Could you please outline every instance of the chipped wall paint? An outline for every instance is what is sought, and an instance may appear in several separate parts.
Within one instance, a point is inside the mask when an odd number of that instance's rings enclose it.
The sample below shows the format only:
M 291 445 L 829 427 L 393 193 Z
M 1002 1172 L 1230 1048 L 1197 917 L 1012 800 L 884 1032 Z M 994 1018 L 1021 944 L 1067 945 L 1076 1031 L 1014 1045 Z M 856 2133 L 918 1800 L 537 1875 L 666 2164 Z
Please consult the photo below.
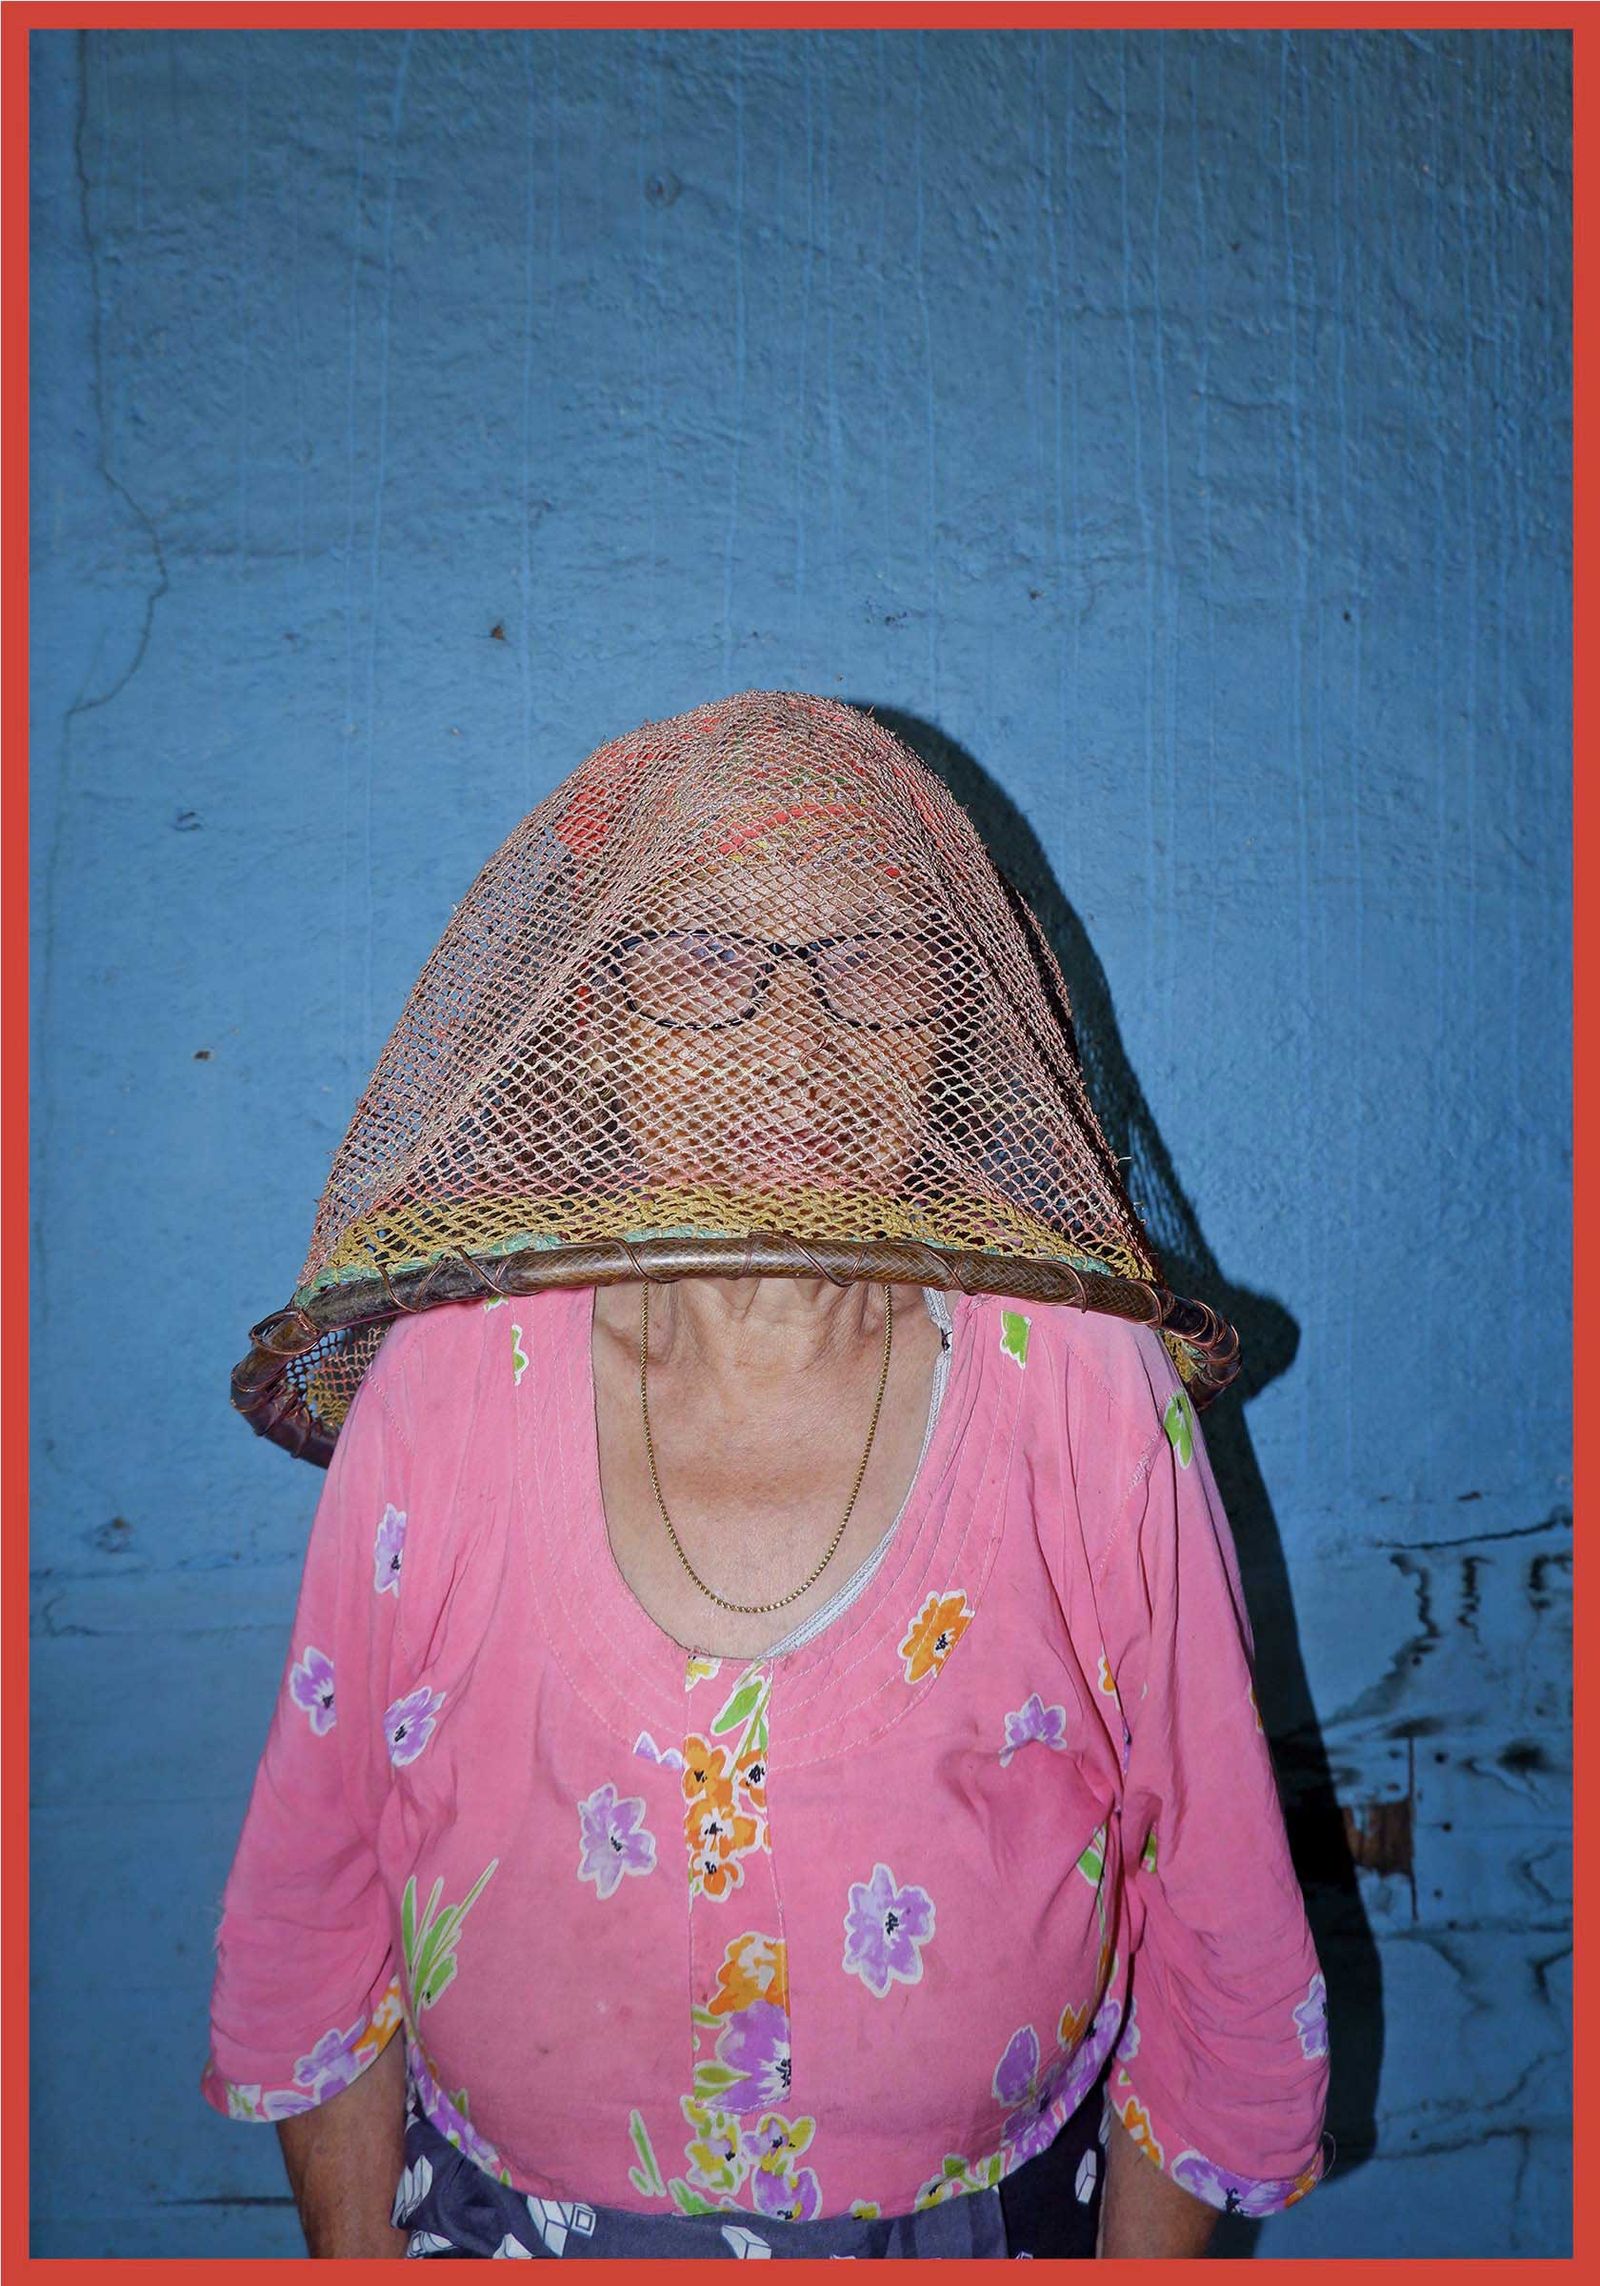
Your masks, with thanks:
M 869 701 L 900 722 L 1038 901 L 1073 986 L 1097 1090 L 1175 1281 L 1222 1299 L 1244 1330 L 1248 1381 L 1206 1427 L 1234 1518 L 1259 1646 L 1258 1682 L 1330 1983 L 1336 2079 L 1334 2178 L 1301 2208 L 1226 2243 L 1271 2254 L 1559 2254 L 1567 2250 L 1567 42 L 1550 33 L 34 34 L 36 2249 L 41 2254 L 289 2253 L 298 2245 L 271 2139 L 213 2118 L 197 2095 L 209 1943 L 275 1680 L 316 1483 L 229 1415 L 225 1379 L 247 1327 L 285 1297 L 333 1144 L 406 988 L 482 857 L 547 787 L 605 736 L 734 687 L 792 685 Z M 144 2101 L 86 2146 L 84 2091 L 127 2086 L 131 2058 Z

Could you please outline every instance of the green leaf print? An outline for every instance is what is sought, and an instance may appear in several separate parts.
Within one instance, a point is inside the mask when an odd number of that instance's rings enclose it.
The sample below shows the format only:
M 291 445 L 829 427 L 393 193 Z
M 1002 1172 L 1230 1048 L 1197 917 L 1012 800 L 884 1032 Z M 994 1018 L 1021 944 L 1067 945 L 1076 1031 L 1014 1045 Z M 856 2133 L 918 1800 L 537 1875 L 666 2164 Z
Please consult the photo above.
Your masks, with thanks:
M 670 2196 L 680 2212 L 686 2215 L 712 2214 L 719 2211 L 717 2205 L 694 2191 L 680 2178 L 674 2178 L 669 2185 Z
M 1176 1454 L 1179 1465 L 1185 1469 L 1191 1465 L 1193 1450 L 1193 1413 L 1186 1393 L 1180 1390 L 1175 1392 L 1169 1400 L 1163 1416 L 1163 1426 Z
M 1141 1867 L 1148 1872 L 1154 1872 L 1157 1864 L 1157 1831 L 1153 1825 L 1147 1836 L 1140 1860 Z
M 693 2093 L 697 2101 L 712 2102 L 745 2075 L 729 2066 L 715 2061 L 694 2064 Z
M 1077 1869 L 1090 1884 L 1098 1885 L 1102 1877 L 1104 1866 L 1104 1855 L 1107 1831 L 1103 1823 L 1096 1828 L 1080 1856 Z
M 1032 1321 L 1024 1314 L 1005 1310 L 1001 1315 L 1001 1348 L 1003 1353 L 1013 1358 L 1020 1368 L 1025 1368 Z
M 416 1915 L 416 1876 L 409 1877 L 402 1898 L 401 1917 L 408 1986 L 414 2010 L 420 2012 L 436 2002 L 456 1975 L 455 1947 L 466 1915 L 498 1867 L 497 1858 L 485 1868 L 464 1901 L 439 1911 L 443 1890 L 442 1877 L 434 1882 L 420 1925 Z
M 770 1675 L 758 1666 L 745 1672 L 711 1725 L 712 1736 L 723 1736 L 743 1726 L 741 1734 L 731 1752 L 731 1759 L 736 1765 L 749 1753 L 764 1755 L 768 1745 L 768 1712 L 772 1685 Z
M 719 1736 L 747 1722 L 760 1703 L 767 1682 L 758 1670 L 741 1681 L 712 1722 L 712 1734 Z
M 641 2113 L 636 2109 L 630 2114 L 629 2129 L 630 2138 L 640 2164 L 629 2169 L 629 2181 L 643 2197 L 665 2197 L 667 2193 Z
M 520 1386 L 520 1382 L 527 1369 L 529 1361 L 522 1347 L 523 1328 L 514 1322 L 511 1328 L 512 1338 L 512 1354 L 514 1386 Z

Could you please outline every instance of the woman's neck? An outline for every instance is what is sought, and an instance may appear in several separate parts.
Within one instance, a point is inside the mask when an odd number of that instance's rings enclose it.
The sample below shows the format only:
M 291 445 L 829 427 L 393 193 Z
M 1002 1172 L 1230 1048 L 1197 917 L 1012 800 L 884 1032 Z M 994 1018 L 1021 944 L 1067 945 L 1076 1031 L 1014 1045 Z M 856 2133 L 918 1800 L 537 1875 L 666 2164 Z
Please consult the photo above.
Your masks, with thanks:
M 825 1279 L 695 1277 L 650 1288 L 650 1360 L 652 1369 L 687 1367 L 714 1382 L 779 1381 L 838 1366 L 866 1348 L 881 1346 L 884 1333 L 883 1287 L 854 1282 L 838 1285 Z M 601 1294 L 611 1326 L 620 1334 L 627 1315 L 637 1327 L 643 1288 L 633 1281 Z

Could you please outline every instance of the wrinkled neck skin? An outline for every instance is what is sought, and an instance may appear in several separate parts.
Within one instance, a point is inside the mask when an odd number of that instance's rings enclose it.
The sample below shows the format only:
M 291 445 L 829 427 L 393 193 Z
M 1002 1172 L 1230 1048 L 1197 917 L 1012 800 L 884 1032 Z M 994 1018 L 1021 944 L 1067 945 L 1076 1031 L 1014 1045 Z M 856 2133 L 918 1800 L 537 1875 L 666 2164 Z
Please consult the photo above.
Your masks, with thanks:
M 650 1300 L 650 1364 L 652 1372 L 691 1373 L 702 1386 L 751 1395 L 753 1388 L 793 1382 L 797 1376 L 828 1376 L 869 1351 L 877 1355 L 884 1339 L 884 1290 L 880 1284 L 835 1284 L 826 1279 L 696 1277 L 652 1288 Z M 600 1290 L 596 1303 L 603 1322 L 620 1338 L 631 1337 L 636 1352 L 642 1288 L 633 1281 Z M 895 1296 L 898 1330 L 909 1295 L 914 1301 L 917 1289 L 900 1287 Z

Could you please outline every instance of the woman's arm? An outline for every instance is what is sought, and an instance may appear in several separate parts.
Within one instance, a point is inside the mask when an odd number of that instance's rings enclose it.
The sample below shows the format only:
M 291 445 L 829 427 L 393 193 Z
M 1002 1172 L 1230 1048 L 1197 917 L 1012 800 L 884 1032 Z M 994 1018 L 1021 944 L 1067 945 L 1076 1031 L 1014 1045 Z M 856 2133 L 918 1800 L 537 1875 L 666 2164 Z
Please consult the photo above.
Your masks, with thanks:
M 278 2122 L 280 2145 L 311 2258 L 403 2258 L 409 2234 L 390 2223 L 391 2206 L 404 2162 L 405 2075 L 403 2037 L 393 2035 L 375 2061 L 349 2085 L 314 2109 Z
M 1196 2257 L 1205 2255 L 1219 2215 L 1210 2205 L 1180 2188 L 1152 2161 L 1143 2156 L 1127 2130 L 1114 2115 L 1110 2121 L 1097 2255 L 1106 2259 Z

